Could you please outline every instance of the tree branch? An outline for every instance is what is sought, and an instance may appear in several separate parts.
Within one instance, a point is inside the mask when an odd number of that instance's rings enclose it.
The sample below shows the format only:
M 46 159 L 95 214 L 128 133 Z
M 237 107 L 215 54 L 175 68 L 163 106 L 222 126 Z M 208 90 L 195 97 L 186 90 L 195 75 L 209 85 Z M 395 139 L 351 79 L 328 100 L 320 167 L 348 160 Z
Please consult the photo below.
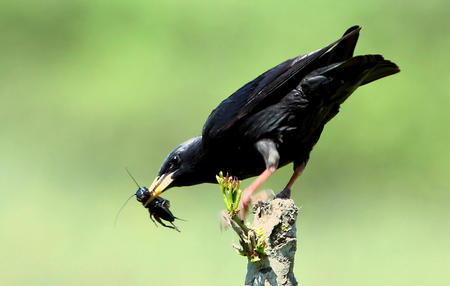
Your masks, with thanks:
M 216 177 L 220 187 L 227 210 L 222 212 L 222 227 L 231 226 L 238 235 L 240 246 L 232 244 L 238 253 L 248 258 L 247 273 L 245 281 L 245 286 L 296 286 L 298 284 L 293 273 L 294 259 L 297 246 L 296 231 L 296 221 L 298 213 L 298 208 L 292 200 L 288 199 L 290 190 L 286 189 L 279 194 L 275 199 L 268 201 L 260 201 L 253 207 L 254 219 L 253 225 L 247 226 L 244 221 L 240 218 L 238 207 L 242 192 L 240 189 L 240 182 L 237 178 L 226 175 L 224 178 L 222 171 Z
M 265 253 L 268 255 L 263 257 L 260 261 L 254 262 L 248 261 L 245 283 L 246 286 L 282 286 L 291 286 L 298 285 L 293 272 L 294 261 L 295 253 L 297 248 L 296 229 L 296 221 L 298 212 L 298 208 L 291 199 L 276 199 L 266 202 L 259 202 L 253 208 L 254 218 L 252 229 L 262 228 L 262 233 L 266 236 L 265 243 L 266 241 Z

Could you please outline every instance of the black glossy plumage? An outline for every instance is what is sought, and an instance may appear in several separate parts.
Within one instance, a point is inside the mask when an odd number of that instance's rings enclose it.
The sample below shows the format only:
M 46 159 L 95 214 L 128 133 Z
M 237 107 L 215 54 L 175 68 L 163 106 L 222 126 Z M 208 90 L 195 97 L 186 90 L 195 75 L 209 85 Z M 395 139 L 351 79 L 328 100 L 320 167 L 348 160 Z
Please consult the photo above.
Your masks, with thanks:
M 379 55 L 365 55 L 352 57 L 359 34 L 360 26 L 353 26 L 340 39 L 321 49 L 286 61 L 267 71 L 235 92 L 212 111 L 203 128 L 202 136 L 193 138 L 183 143 L 172 151 L 162 165 L 158 179 L 168 173 L 172 177 L 169 185 L 163 187 L 161 191 L 171 187 L 197 184 L 207 182 L 215 182 L 215 176 L 220 170 L 243 179 L 258 175 L 271 165 L 279 167 L 294 161 L 294 166 L 306 164 L 313 146 L 317 143 L 325 124 L 337 114 L 340 106 L 357 87 L 386 76 L 399 72 L 398 66 Z M 256 149 L 256 144 L 265 140 L 272 144 L 260 145 Z

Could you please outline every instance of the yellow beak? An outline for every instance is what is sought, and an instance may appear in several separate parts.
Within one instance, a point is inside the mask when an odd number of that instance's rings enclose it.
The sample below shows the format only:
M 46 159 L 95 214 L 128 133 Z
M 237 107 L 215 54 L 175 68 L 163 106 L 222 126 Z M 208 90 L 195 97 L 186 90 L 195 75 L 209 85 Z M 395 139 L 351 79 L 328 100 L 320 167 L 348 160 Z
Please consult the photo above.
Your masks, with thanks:
M 148 204 L 162 193 L 164 192 L 164 191 L 170 184 L 173 181 L 172 176 L 174 172 L 173 172 L 171 173 L 164 174 L 155 178 L 155 179 L 149 188 L 149 192 L 150 191 L 152 195 L 151 196 L 144 205 L 145 208 Z

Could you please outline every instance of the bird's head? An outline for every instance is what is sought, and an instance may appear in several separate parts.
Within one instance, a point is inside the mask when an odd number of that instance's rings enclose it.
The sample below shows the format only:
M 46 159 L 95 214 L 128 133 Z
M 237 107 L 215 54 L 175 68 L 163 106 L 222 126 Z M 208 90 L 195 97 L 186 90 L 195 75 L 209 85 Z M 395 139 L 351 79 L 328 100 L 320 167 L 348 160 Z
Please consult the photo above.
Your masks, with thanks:
M 205 182 L 202 175 L 203 158 L 202 145 L 202 137 L 198 136 L 190 139 L 177 146 L 167 157 L 163 163 L 158 174 L 149 189 L 152 194 L 151 198 L 147 202 L 147 204 L 166 190 L 175 186 L 187 186 Z

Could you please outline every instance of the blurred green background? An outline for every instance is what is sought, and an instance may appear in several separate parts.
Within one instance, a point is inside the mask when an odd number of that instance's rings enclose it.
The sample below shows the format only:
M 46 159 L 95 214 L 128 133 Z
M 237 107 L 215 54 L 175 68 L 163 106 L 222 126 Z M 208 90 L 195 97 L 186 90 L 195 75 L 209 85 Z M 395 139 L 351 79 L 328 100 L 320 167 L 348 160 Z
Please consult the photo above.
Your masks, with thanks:
M 132 199 L 124 210 L 117 226 L 113 227 L 114 216 L 123 202 L 137 188 L 124 171 L 126 165 L 142 185 L 150 184 L 168 152 L 183 140 L 200 134 L 202 125 L 212 109 L 223 99 L 257 75 L 288 58 L 320 48 L 338 38 L 351 25 L 358 24 L 363 26 L 356 53 L 381 53 L 401 67 L 401 73 L 360 88 L 343 106 L 339 115 L 328 124 L 313 153 L 307 169 L 293 190 L 293 197 L 301 209 L 298 225 L 299 247 L 294 271 L 301 285 L 450 285 L 449 136 L 450 111 L 449 28 L 450 2 L 442 0 L 420 1 L 229 1 L 225 2 L 201 1 L 6 1 L 0 1 L 0 192 L 0 285 L 190 285 L 243 285 L 247 261 L 233 252 L 230 244 L 237 241 L 234 233 L 219 231 L 218 213 L 224 206 L 217 186 L 207 185 L 173 189 L 164 195 L 171 200 L 173 213 L 189 221 L 178 223 L 181 233 L 153 226 L 145 209 Z M 284 167 L 263 187 L 281 190 L 291 173 L 291 167 Z

